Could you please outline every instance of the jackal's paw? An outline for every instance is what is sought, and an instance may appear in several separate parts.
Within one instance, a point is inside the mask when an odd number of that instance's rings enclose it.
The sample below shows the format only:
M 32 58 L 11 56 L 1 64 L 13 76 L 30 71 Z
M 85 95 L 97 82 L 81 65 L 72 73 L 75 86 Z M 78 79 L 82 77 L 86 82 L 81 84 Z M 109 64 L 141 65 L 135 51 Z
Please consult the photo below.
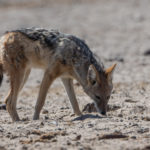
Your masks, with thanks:
M 81 111 L 77 111 L 79 112 L 75 112 L 74 111 L 75 115 L 80 116 L 82 115 Z
M 33 120 L 39 120 L 39 117 L 33 117 Z
M 20 120 L 19 116 L 14 116 L 16 117 L 12 117 L 12 121 L 15 122 L 21 121 Z
M 35 114 L 34 113 L 33 120 L 39 120 L 39 115 Z
M 20 119 L 16 111 L 12 111 L 9 107 L 7 109 L 13 122 L 21 121 L 20 120 Z

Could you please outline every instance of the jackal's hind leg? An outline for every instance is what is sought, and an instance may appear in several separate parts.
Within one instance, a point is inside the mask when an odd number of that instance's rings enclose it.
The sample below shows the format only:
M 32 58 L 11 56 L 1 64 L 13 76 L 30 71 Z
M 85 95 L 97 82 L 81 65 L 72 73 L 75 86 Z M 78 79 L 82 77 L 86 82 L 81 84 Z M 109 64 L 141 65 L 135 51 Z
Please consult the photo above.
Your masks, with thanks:
M 83 114 L 81 112 L 79 108 L 79 107 L 75 94 L 73 86 L 73 80 L 68 78 L 62 78 L 62 81 L 66 90 L 68 96 L 72 106 L 74 113 L 79 116 Z
M 45 102 L 45 99 L 49 88 L 55 78 L 47 71 L 45 73 L 41 84 L 39 93 L 35 108 L 34 117 L 33 115 L 33 120 L 35 120 L 39 119 L 40 112 Z
M 23 81 L 20 87 L 20 91 L 21 91 L 28 78 L 31 71 L 31 69 L 29 69 L 25 71 L 25 75 L 24 76 Z
M 15 70 L 14 68 L 13 72 L 10 73 L 10 88 L 11 88 L 7 97 L 5 101 L 6 105 L 6 107 L 13 121 L 19 121 L 19 117 L 17 112 L 16 110 L 17 98 L 21 85 L 23 81 L 24 75 L 24 69 L 17 69 Z

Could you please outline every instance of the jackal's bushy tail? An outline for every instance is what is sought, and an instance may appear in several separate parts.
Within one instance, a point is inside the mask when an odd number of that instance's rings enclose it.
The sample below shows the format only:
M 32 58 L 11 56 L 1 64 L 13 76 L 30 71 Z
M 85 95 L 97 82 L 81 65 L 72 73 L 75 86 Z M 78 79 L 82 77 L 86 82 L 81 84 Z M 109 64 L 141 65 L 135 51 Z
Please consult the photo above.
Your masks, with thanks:
M 1 86 L 3 78 L 3 65 L 0 61 L 0 86 Z

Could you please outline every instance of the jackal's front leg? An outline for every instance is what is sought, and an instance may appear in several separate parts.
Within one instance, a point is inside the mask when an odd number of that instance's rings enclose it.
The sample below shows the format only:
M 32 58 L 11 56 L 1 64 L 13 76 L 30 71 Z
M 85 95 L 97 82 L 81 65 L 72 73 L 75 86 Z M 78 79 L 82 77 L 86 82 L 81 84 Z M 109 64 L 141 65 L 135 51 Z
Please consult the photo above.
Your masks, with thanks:
M 40 112 L 45 102 L 45 97 L 46 99 L 47 92 L 50 86 L 55 78 L 47 71 L 45 73 L 41 84 L 39 93 L 35 108 L 34 117 L 33 115 L 33 120 L 35 120 L 39 119 Z
M 72 106 L 74 113 L 79 116 L 83 114 L 81 112 L 79 108 L 79 107 L 75 94 L 73 86 L 73 80 L 68 78 L 62 78 L 62 81 L 66 90 L 68 96 Z

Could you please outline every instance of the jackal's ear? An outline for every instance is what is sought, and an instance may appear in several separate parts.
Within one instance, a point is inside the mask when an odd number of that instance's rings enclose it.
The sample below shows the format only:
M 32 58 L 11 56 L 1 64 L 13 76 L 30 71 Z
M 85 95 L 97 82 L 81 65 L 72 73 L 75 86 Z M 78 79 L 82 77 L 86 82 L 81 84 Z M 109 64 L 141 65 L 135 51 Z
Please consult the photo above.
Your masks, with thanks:
M 91 83 L 89 84 L 94 85 L 95 84 L 97 80 L 96 81 L 97 77 L 97 73 L 96 68 L 92 65 L 90 65 L 88 71 L 87 77 L 88 83 Z
M 113 75 L 114 69 L 115 71 L 116 64 L 113 65 L 107 69 L 106 68 L 105 73 L 107 77 L 108 81 L 112 81 Z

